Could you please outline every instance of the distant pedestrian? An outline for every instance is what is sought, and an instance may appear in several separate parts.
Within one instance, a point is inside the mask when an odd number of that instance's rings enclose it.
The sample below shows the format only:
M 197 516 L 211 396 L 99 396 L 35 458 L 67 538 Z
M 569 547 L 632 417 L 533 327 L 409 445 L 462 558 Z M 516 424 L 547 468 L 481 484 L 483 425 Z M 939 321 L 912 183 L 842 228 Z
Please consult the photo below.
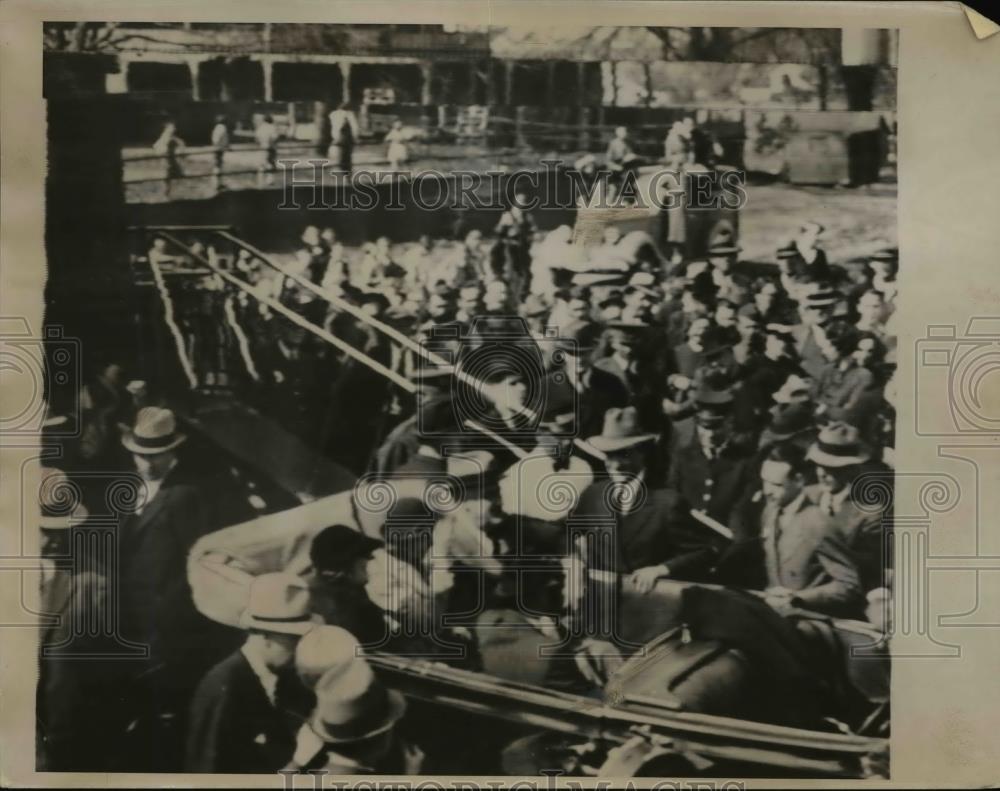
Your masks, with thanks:
M 395 171 L 400 170 L 402 165 L 408 160 L 408 149 L 406 142 L 408 138 L 401 121 L 397 120 L 393 122 L 392 127 L 383 140 L 388 144 L 387 157 L 389 161 L 390 170 Z
M 173 121 L 167 121 L 161 134 L 153 147 L 155 151 L 163 156 L 166 163 L 165 186 L 165 195 L 169 199 L 171 194 L 173 179 L 184 178 L 184 172 L 179 160 L 178 155 L 185 149 L 185 142 L 178 136 L 176 125 Z
M 359 127 L 356 115 L 351 108 L 349 102 L 344 102 L 330 114 L 331 136 L 332 141 L 328 157 L 335 162 L 338 170 L 348 173 L 352 170 L 352 160 L 354 147 L 360 135 Z
M 215 120 L 215 124 L 211 133 L 211 142 L 214 154 L 213 178 L 216 191 L 225 189 L 221 176 L 224 166 L 224 159 L 230 145 L 230 135 L 226 117 L 220 114 Z
M 259 146 L 264 152 L 264 161 L 259 172 L 259 184 L 263 187 L 264 179 L 263 174 L 267 173 L 267 184 L 273 183 L 273 174 L 277 167 L 277 144 L 280 137 L 279 133 L 271 115 L 267 113 L 256 129 L 255 136 Z

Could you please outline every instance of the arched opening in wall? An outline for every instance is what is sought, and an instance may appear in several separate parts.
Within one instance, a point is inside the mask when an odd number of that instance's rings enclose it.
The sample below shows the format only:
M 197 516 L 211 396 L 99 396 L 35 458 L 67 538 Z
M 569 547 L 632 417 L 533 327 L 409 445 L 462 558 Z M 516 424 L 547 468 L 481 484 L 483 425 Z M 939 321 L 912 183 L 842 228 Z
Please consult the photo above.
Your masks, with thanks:
M 343 99 L 343 76 L 338 64 L 330 63 L 291 63 L 274 63 L 272 69 L 272 91 L 274 101 L 322 101 L 335 105 Z
M 247 100 L 259 100 L 264 98 L 264 73 L 262 64 L 244 57 L 236 58 L 225 58 L 221 57 L 202 62 L 199 67 L 198 75 L 199 99 L 206 100 L 236 101 Z
M 523 105 L 547 105 L 548 61 L 519 61 L 513 64 L 513 70 L 511 92 L 508 103 L 516 106 Z
M 180 94 L 190 97 L 192 93 L 192 79 L 190 67 L 185 63 L 143 62 L 133 62 L 128 65 L 126 77 L 128 91 L 135 93 L 151 93 L 160 95 L 171 94 Z

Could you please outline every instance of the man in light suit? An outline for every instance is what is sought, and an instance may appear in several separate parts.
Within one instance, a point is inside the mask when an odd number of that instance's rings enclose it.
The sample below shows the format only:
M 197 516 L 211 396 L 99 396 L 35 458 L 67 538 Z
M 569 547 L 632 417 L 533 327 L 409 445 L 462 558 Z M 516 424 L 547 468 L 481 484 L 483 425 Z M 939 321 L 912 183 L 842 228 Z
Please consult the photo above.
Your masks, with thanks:
M 804 452 L 796 445 L 782 444 L 772 448 L 762 465 L 760 474 L 765 505 L 762 512 L 760 537 L 763 549 L 766 581 L 766 598 L 777 610 L 789 606 L 801 607 L 834 616 L 858 617 L 863 601 L 858 573 L 853 557 L 840 533 L 809 500 L 804 489 L 807 466 Z

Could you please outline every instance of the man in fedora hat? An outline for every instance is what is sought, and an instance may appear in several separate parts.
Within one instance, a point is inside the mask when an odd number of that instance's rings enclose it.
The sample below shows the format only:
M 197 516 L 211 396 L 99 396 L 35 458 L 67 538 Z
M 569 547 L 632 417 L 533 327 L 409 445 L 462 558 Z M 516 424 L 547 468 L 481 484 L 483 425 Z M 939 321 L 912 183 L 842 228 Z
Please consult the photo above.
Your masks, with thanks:
M 687 579 L 696 578 L 705 570 L 712 555 L 712 549 L 692 528 L 686 506 L 676 490 L 659 486 L 656 480 L 648 478 L 650 453 L 658 435 L 642 431 L 635 407 L 607 410 L 602 433 L 588 438 L 587 443 L 604 454 L 609 477 L 595 482 L 582 493 L 575 516 L 613 520 L 615 536 L 613 558 L 599 553 L 588 560 L 594 567 L 615 570 L 630 575 L 633 584 L 642 592 L 650 591 L 658 579 L 668 577 Z
M 885 546 L 884 512 L 889 503 L 860 504 L 857 499 L 860 493 L 855 491 L 857 480 L 872 460 L 872 452 L 860 439 L 858 430 L 853 426 L 840 422 L 831 422 L 822 428 L 815 443 L 809 447 L 806 458 L 815 465 L 817 483 L 806 492 L 826 518 L 839 532 L 857 559 L 862 585 L 865 592 L 882 586 L 892 558 Z
M 311 610 L 309 588 L 300 578 L 286 573 L 267 573 L 254 578 L 250 586 L 247 606 L 240 618 L 240 626 L 249 633 L 243 646 L 210 670 L 194 692 L 188 722 L 185 771 L 203 773 L 251 773 L 274 772 L 286 765 L 293 753 L 295 732 L 312 708 L 312 698 L 295 672 L 296 648 L 301 638 L 318 624 Z
M 419 748 L 405 743 L 398 735 L 396 726 L 406 713 L 406 699 L 397 691 L 388 689 L 381 683 L 365 659 L 355 654 L 352 659 L 328 670 L 319 680 L 315 689 L 316 705 L 307 722 L 297 732 L 294 752 L 284 771 L 321 772 L 337 775 L 355 774 L 415 774 L 419 772 L 423 755 Z
M 776 403 L 769 412 L 770 419 L 760 435 L 758 447 L 763 451 L 778 444 L 790 443 L 799 447 L 805 452 L 815 441 L 817 432 L 815 421 L 814 405 L 808 400 L 799 402 Z
M 171 765 L 171 748 L 181 748 L 176 725 L 187 699 L 206 667 L 231 649 L 230 632 L 201 615 L 194 607 L 186 573 L 187 555 L 195 541 L 214 527 L 198 489 L 186 475 L 176 453 L 185 441 L 172 410 L 148 406 L 138 412 L 133 429 L 123 435 L 122 444 L 132 455 L 143 484 L 135 511 L 124 516 L 118 526 L 120 614 L 121 632 L 126 639 L 149 646 L 149 660 L 132 680 L 135 685 L 126 699 L 126 716 L 132 721 L 131 732 L 136 735 L 136 748 L 127 752 L 140 768 Z M 158 735 L 143 736 L 145 727 L 153 728 Z M 151 751 L 152 740 L 159 742 L 155 751 Z

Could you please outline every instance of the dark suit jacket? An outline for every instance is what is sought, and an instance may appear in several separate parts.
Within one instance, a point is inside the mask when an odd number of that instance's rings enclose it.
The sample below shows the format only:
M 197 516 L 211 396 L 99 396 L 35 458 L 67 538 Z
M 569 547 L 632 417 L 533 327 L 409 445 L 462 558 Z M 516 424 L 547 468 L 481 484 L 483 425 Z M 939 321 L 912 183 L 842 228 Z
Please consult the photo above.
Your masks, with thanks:
M 854 365 L 842 371 L 837 363 L 828 363 L 823 370 L 815 386 L 817 402 L 826 406 L 826 414 L 833 420 L 843 421 L 856 426 L 866 438 L 873 434 L 876 413 L 882 399 L 882 389 L 872 372 L 866 368 Z
M 755 465 L 753 456 L 732 445 L 728 446 L 711 462 L 706 458 L 695 433 L 690 442 L 675 447 L 670 460 L 667 482 L 667 487 L 677 491 L 694 508 L 705 511 L 714 519 L 735 529 L 733 523 L 739 512 L 739 507 L 750 490 L 757 485 Z
M 113 769 L 111 758 L 116 747 L 113 736 L 118 723 L 113 719 L 113 707 L 94 703 L 104 700 L 108 689 L 113 688 L 119 663 L 111 661 L 80 660 L 73 652 L 115 651 L 113 641 L 100 637 L 106 625 L 93 622 L 106 612 L 106 582 L 103 576 L 92 571 L 76 572 L 60 569 L 41 589 L 42 613 L 59 619 L 59 623 L 43 627 L 41 637 L 42 654 L 39 658 L 39 675 L 36 691 L 37 754 L 39 771 L 108 771 Z M 79 624 L 88 622 L 98 636 L 79 630 Z M 62 650 L 70 655 L 59 655 Z
M 785 382 L 791 374 L 806 375 L 797 362 L 788 358 L 776 360 L 761 355 L 744 366 L 744 375 L 739 388 L 739 397 L 736 403 L 737 410 L 752 414 L 758 418 L 764 417 L 774 402 L 772 396 Z
M 577 426 L 577 436 L 584 438 L 600 434 L 603 427 L 604 416 L 607 410 L 612 407 L 623 408 L 629 404 L 629 391 L 617 377 L 598 368 L 592 368 L 582 392 L 577 391 L 573 385 L 566 381 L 565 375 L 561 371 L 547 375 L 544 381 L 544 391 L 549 399 L 569 400 L 576 404 Z
M 273 773 L 287 765 L 295 751 L 296 719 L 272 705 L 242 651 L 238 650 L 211 669 L 198 686 L 193 697 L 188 724 L 184 771 L 199 773 Z
M 119 527 L 120 544 L 119 581 L 121 630 L 126 639 L 150 645 L 150 659 L 138 670 L 148 679 L 155 675 L 155 685 L 163 689 L 190 692 L 206 668 L 232 648 L 231 631 L 209 620 L 195 609 L 187 577 L 187 555 L 196 539 L 220 525 L 214 525 L 195 487 L 184 481 L 182 468 L 176 467 L 168 475 L 157 494 L 141 513 L 125 517 Z
M 374 646 L 383 643 L 387 638 L 388 630 L 383 611 L 370 599 L 363 587 L 345 581 L 328 579 L 315 575 L 309 579 L 312 612 L 321 616 L 326 624 L 338 626 L 350 632 L 365 646 Z
M 596 568 L 609 568 L 626 573 L 645 567 L 665 563 L 669 566 L 672 577 L 682 579 L 699 579 L 707 569 L 715 554 L 715 549 L 710 537 L 693 525 L 686 505 L 677 493 L 668 489 L 651 489 L 646 491 L 644 501 L 636 508 L 623 515 L 612 508 L 607 495 L 608 480 L 604 479 L 590 485 L 581 495 L 580 500 L 570 520 L 579 524 L 590 524 L 595 531 L 613 529 L 616 558 L 601 557 L 599 552 L 592 559 Z

